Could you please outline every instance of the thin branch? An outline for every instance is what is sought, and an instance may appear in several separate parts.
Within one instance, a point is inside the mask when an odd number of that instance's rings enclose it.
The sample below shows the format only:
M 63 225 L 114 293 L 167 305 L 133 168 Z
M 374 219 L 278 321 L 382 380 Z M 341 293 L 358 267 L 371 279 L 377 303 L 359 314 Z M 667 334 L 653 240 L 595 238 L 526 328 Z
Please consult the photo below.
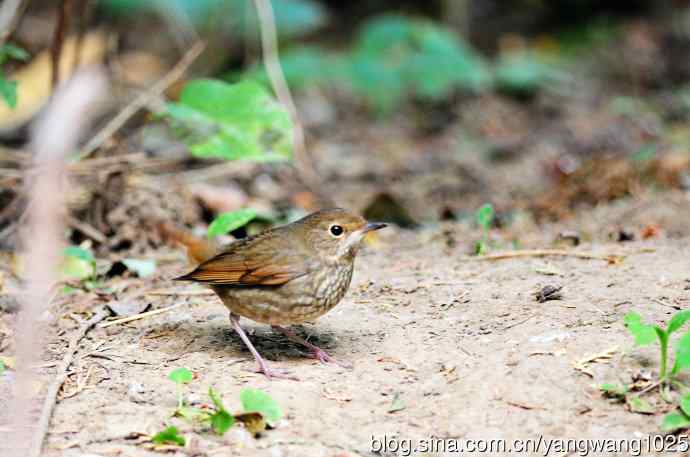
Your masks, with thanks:
M 278 99 L 288 110 L 292 120 L 293 128 L 293 153 L 296 167 L 304 183 L 314 192 L 320 188 L 321 181 L 309 156 L 306 146 L 304 131 L 299 119 L 297 110 L 280 64 L 278 50 L 278 43 L 274 13 L 270 0 L 253 0 L 257 10 L 261 29 L 261 38 L 264 63 L 269 79 Z
M 184 303 L 179 303 L 168 307 L 145 312 L 107 322 L 99 325 L 100 328 L 105 328 L 114 325 L 116 325 L 133 321 L 160 314 L 176 309 L 184 305 Z
M 59 7 L 51 48 L 51 86 L 54 91 L 60 80 L 60 64 L 66 31 L 69 29 L 69 13 L 71 9 L 71 0 L 61 0 L 60 9 Z
M 82 148 L 79 154 L 79 159 L 82 160 L 88 157 L 123 126 L 131 117 L 158 97 L 172 84 L 181 78 L 190 65 L 192 64 L 205 48 L 205 43 L 198 41 L 167 74 L 153 85 L 149 90 L 141 94 L 125 107 L 104 127 Z

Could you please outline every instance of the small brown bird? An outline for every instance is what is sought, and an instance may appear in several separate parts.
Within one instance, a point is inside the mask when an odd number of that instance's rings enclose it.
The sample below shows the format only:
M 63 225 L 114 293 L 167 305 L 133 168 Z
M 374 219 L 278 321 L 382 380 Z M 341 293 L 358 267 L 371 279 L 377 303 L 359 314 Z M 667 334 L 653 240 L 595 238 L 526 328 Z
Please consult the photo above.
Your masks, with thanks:
M 230 319 L 233 327 L 253 355 L 259 366 L 258 371 L 269 377 L 290 377 L 270 369 L 248 338 L 239 323 L 240 316 L 270 325 L 289 339 L 305 346 L 322 362 L 335 362 L 327 353 L 282 326 L 314 320 L 335 307 L 345 294 L 350 284 L 357 252 L 366 233 L 387 226 L 381 223 L 371 223 L 342 209 L 337 208 L 318 211 L 292 223 L 231 243 L 214 256 L 203 262 L 192 272 L 176 279 L 200 282 L 210 286 L 230 311 Z

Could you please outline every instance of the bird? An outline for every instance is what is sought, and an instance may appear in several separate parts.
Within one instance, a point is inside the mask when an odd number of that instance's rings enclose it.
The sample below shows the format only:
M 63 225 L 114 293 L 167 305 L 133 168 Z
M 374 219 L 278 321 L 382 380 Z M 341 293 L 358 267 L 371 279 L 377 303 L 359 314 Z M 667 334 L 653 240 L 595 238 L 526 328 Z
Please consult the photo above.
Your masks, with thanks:
M 252 354 L 258 366 L 257 372 L 262 373 L 268 378 L 295 378 L 269 366 L 251 342 L 240 324 L 240 316 L 269 326 L 289 339 L 306 347 L 316 359 L 324 363 L 337 361 L 320 348 L 300 337 L 286 326 L 312 321 L 328 312 L 340 302 L 350 286 L 356 257 L 366 233 L 387 227 L 384 223 L 372 222 L 341 208 L 331 208 L 317 211 L 291 223 L 264 231 L 258 234 L 232 242 L 201 263 L 193 271 L 174 279 L 205 284 L 211 288 L 228 309 L 231 325 Z M 205 257 L 209 249 L 201 249 Z

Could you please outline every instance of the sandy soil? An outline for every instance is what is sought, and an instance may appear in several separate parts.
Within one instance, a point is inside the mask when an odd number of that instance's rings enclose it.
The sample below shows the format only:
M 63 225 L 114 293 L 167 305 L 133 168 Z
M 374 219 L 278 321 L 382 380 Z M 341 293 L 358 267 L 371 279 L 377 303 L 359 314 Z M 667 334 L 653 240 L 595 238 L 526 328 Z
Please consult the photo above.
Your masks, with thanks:
M 574 258 L 524 258 L 480 262 L 467 257 L 469 231 L 456 224 L 413 232 L 391 229 L 360 256 L 351 291 L 337 308 L 314 324 L 299 330 L 339 359 L 354 364 L 353 370 L 317 363 L 268 327 L 244 321 L 253 341 L 274 367 L 288 369 L 302 381 L 268 380 L 249 371 L 254 365 L 250 355 L 230 328 L 224 308 L 214 296 L 161 297 L 140 295 L 132 300 L 147 300 L 156 308 L 187 301 L 175 311 L 127 324 L 92 330 L 84 341 L 63 394 L 68 394 L 57 405 L 46 448 L 46 456 L 116 455 L 125 456 L 161 455 L 126 435 L 135 432 L 154 434 L 168 424 L 176 424 L 188 439 L 187 450 L 170 451 L 177 455 L 310 456 L 372 456 L 372 438 L 421 439 L 432 437 L 459 439 L 616 438 L 633 438 L 658 433 L 660 420 L 669 407 L 657 402 L 657 415 L 636 414 L 602 397 L 595 386 L 603 382 L 626 382 L 642 370 L 657 370 L 654 351 L 632 349 L 632 341 L 622 324 L 622 315 L 633 309 L 653 322 L 666 322 L 677 308 L 687 308 L 690 300 L 690 237 L 639 242 L 582 244 L 577 250 L 605 254 L 626 254 L 622 264 Z M 256 440 L 238 426 L 221 438 L 170 417 L 176 403 L 175 386 L 166 377 L 173 367 L 187 366 L 197 377 L 189 386 L 190 401 L 206 402 L 208 385 L 217 388 L 230 410 L 240 410 L 239 389 L 248 386 L 267 390 L 286 411 L 286 418 Z M 190 290 L 190 286 L 165 280 L 183 268 L 181 256 L 158 271 L 160 278 L 140 289 Z M 50 358 L 58 362 L 73 325 L 65 318 L 59 322 L 65 331 L 52 343 Z M 533 294 L 545 285 L 562 286 L 562 299 L 538 303 Z M 590 375 L 574 369 L 574 362 L 610 350 L 614 357 L 587 364 Z M 542 243 L 549 244 L 553 234 L 542 232 Z M 7 372 L 4 382 L 6 388 L 12 374 Z

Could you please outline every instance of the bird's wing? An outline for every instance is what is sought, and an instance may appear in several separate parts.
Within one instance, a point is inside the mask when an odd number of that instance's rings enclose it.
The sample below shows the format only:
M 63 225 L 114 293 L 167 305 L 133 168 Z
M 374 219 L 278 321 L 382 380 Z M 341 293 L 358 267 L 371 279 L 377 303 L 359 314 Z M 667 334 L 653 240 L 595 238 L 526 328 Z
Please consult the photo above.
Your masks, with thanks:
M 308 258 L 293 245 L 283 239 L 272 236 L 258 237 L 260 238 L 233 243 L 224 251 L 199 265 L 194 271 L 176 279 L 193 281 L 216 285 L 254 286 L 261 285 L 281 285 L 306 274 L 310 271 Z

